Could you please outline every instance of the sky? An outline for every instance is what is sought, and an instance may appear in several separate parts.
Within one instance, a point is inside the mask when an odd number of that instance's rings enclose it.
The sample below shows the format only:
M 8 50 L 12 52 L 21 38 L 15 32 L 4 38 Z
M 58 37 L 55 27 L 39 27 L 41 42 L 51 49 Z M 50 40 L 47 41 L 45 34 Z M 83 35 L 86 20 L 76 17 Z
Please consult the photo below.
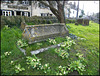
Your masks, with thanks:
M 98 13 L 99 11 L 99 1 L 79 1 L 79 8 L 84 10 L 85 14 L 86 15 L 90 15 L 94 13 Z M 76 2 L 76 6 L 78 2 L 78 1 L 75 1 Z M 73 3 L 74 1 L 68 1 Z

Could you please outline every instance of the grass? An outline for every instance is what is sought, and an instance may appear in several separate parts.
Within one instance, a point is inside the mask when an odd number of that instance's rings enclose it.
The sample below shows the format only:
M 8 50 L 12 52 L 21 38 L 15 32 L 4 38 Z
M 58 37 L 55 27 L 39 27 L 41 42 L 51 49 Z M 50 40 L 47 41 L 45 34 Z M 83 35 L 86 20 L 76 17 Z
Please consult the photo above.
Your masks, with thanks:
M 25 48 L 25 51 L 28 47 L 32 48 L 27 52 L 33 51 L 38 49 L 47 47 L 53 45 L 51 42 L 50 44 L 48 40 L 44 40 L 46 41 L 42 41 L 37 43 L 30 44 L 27 46 L 23 47 L 24 50 Z M 55 41 L 58 42 L 55 44 L 58 44 L 64 41 L 65 40 L 67 39 L 64 37 L 55 37 Z M 42 45 L 37 45 L 40 44 Z
M 88 70 L 83 74 L 95 75 L 99 74 L 99 24 L 95 23 L 94 23 L 90 21 L 89 24 L 89 26 L 85 26 L 79 25 L 77 26 L 73 24 L 68 23 L 70 24 L 66 24 L 70 26 L 69 33 L 75 34 L 75 35 L 79 37 L 84 38 L 87 40 L 85 41 L 79 41 L 78 40 L 77 45 L 74 46 L 74 50 L 80 50 L 78 51 L 82 53 L 87 57 L 85 57 L 88 63 L 87 65 L 89 66 L 86 68 Z M 94 51 L 96 54 L 91 53 L 91 51 Z
M 74 55 L 78 52 L 82 53 L 83 55 L 84 53 L 84 56 L 87 62 L 86 71 L 82 73 L 85 75 L 99 75 L 99 24 L 95 23 L 92 23 L 90 20 L 90 24 L 89 26 L 85 26 L 79 25 L 77 26 L 73 23 L 66 24 L 70 26 L 69 31 L 69 33 L 75 34 L 76 36 L 87 39 L 85 40 L 76 40 L 75 39 L 76 43 L 77 44 L 72 47 L 70 52 L 69 53 L 70 55 L 68 59 L 63 59 L 57 55 L 54 51 L 54 48 L 49 49 L 49 50 L 36 55 L 37 57 L 42 59 L 41 62 L 42 64 L 49 63 L 52 70 L 52 73 L 51 71 L 50 75 L 54 75 L 55 68 L 60 65 L 65 66 L 66 66 L 72 62 L 73 61 L 77 60 L 76 56 Z M 1 58 L 1 75 L 47 75 L 49 74 L 45 74 L 41 71 L 37 71 L 35 68 L 34 70 L 31 68 L 28 69 L 28 65 L 26 63 L 26 56 L 16 47 L 16 43 L 18 39 L 22 38 L 21 35 L 22 35 L 22 31 L 18 28 L 16 27 L 12 27 L 12 28 L 5 30 L 2 29 L 1 32 L 1 56 L 4 55 L 5 52 L 9 51 L 9 52 L 11 51 L 12 53 L 10 55 L 3 58 Z M 39 46 L 38 47 L 36 43 L 28 46 L 33 48 L 31 49 L 34 50 L 38 49 L 42 47 L 46 47 L 50 45 L 50 44 L 47 43 L 49 42 L 40 42 L 44 45 Z M 21 64 L 21 66 L 25 68 L 25 71 L 23 71 L 17 74 L 15 72 L 15 65 L 18 65 L 16 64 Z M 58 37 L 54 40 L 56 40 L 58 44 L 59 43 L 65 40 L 65 38 L 62 38 Z M 14 65 L 9 64 L 11 63 L 9 62 L 14 61 Z

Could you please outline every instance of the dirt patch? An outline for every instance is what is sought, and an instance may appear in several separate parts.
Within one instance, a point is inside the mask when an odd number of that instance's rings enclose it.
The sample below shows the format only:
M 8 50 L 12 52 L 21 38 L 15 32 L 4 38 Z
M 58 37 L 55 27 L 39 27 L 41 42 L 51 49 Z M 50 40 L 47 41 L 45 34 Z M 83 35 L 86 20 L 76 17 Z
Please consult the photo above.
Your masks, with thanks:
M 74 71 L 68 74 L 69 75 L 79 75 L 78 71 L 74 70 Z

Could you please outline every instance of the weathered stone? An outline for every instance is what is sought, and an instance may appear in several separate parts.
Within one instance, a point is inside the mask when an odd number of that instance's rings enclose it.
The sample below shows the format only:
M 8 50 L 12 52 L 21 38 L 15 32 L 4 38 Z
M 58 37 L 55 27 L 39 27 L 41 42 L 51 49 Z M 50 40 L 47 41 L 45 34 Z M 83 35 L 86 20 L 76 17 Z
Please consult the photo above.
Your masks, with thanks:
M 59 44 L 46 47 L 47 48 L 43 48 L 36 50 L 30 52 L 31 54 L 31 55 L 40 53 L 46 51 L 51 48 L 53 48 L 60 47 L 62 43 L 59 43 Z M 28 55 L 26 53 L 26 50 L 18 47 L 19 46 L 17 46 L 20 50 L 20 51 L 24 53 L 24 55 Z
M 25 22 L 21 22 L 21 27 L 20 25 L 21 30 L 24 30 L 26 25 L 26 23 Z
M 42 41 L 49 38 L 53 38 L 59 36 L 65 36 L 69 35 L 69 32 L 67 28 L 64 23 L 57 23 L 53 24 L 49 24 L 37 25 L 29 25 L 31 26 L 26 25 L 22 35 L 25 40 L 26 38 L 29 42 L 29 44 L 34 43 L 40 41 Z
M 89 20 L 87 19 L 83 19 L 83 26 L 89 25 Z
M 79 18 L 78 20 L 77 18 L 77 23 L 79 24 L 83 24 L 83 19 Z
M 77 23 L 79 24 L 83 24 L 81 25 L 85 26 L 89 25 L 89 19 L 85 18 L 79 18 L 78 20 L 77 18 Z

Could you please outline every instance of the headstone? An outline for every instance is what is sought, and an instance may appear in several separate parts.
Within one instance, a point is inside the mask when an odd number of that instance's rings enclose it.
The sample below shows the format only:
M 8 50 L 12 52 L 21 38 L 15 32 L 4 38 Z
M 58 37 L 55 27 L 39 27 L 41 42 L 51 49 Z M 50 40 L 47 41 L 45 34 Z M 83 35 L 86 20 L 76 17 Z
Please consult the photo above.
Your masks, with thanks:
M 26 25 L 26 23 L 25 22 L 21 22 L 21 27 L 20 25 L 21 30 L 24 30 Z
M 89 25 L 89 17 L 88 16 L 84 16 L 82 17 L 83 21 L 83 24 L 81 25 L 85 26 Z
M 22 35 L 25 40 L 26 38 L 29 42 L 29 44 L 30 44 L 41 41 L 45 40 L 49 38 L 53 38 L 59 36 L 65 36 L 69 35 L 69 32 L 67 28 L 64 23 L 56 23 L 54 24 L 49 24 L 35 25 L 29 25 L 31 26 L 27 25 L 26 25 Z
M 85 17 L 86 18 L 81 18 L 77 19 L 77 23 L 79 24 L 83 24 L 81 25 L 85 26 L 89 25 L 89 19 Z
M 79 24 L 83 24 L 83 20 L 84 19 L 80 18 L 78 19 L 77 20 L 78 25 Z
M 87 19 L 83 19 L 83 24 L 81 25 L 85 26 L 89 25 L 89 20 Z

